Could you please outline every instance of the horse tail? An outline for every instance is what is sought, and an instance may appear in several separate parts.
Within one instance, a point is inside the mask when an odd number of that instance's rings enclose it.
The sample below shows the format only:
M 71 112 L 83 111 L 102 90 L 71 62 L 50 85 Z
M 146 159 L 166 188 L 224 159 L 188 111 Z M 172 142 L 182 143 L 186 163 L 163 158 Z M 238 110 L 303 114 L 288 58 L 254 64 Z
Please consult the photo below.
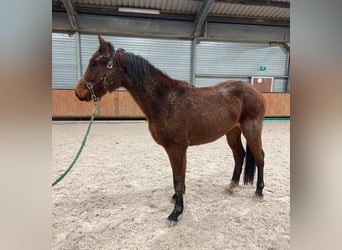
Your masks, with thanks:
M 244 184 L 246 185 L 249 183 L 253 184 L 253 181 L 255 173 L 256 166 L 255 164 L 255 160 L 251 151 L 247 143 L 246 148 L 246 156 L 244 172 Z

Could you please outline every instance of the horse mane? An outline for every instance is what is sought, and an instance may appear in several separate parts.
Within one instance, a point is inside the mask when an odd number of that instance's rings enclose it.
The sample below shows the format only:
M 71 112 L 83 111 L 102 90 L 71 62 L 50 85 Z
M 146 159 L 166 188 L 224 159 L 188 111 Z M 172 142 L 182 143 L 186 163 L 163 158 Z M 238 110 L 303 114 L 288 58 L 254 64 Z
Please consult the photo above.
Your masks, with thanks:
M 164 84 L 166 82 L 171 82 L 174 86 L 176 85 L 186 87 L 194 87 L 194 86 L 185 81 L 173 79 L 167 74 L 153 65 L 147 60 L 141 56 L 140 55 L 136 55 L 130 52 L 127 52 L 123 49 L 118 49 L 117 51 L 123 52 L 125 55 L 125 60 L 127 72 L 127 77 L 134 83 L 141 82 L 145 82 L 149 80 L 152 72 L 152 74 L 158 73 L 164 80 Z
M 153 65 L 148 61 L 142 57 L 129 52 L 125 52 L 125 56 L 127 72 L 127 76 L 134 82 L 140 81 L 144 81 L 146 79 L 150 76 L 149 67 Z

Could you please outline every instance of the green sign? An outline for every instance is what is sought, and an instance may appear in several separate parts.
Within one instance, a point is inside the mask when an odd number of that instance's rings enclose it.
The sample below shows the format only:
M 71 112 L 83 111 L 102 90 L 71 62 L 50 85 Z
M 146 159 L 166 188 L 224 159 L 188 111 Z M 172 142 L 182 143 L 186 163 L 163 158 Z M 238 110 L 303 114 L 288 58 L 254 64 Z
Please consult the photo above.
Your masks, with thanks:
M 266 69 L 266 66 L 259 66 L 259 71 L 266 71 L 267 67 Z

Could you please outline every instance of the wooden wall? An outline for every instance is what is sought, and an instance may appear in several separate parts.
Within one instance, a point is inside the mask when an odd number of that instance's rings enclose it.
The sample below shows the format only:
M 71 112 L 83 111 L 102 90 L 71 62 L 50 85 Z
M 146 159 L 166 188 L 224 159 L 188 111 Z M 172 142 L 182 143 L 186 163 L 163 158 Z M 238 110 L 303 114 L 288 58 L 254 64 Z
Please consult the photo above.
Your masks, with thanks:
M 265 116 L 268 117 L 290 117 L 290 93 L 281 93 L 275 92 L 273 93 L 262 93 L 266 101 L 266 112 Z
M 118 90 L 104 96 L 99 104 L 98 109 L 97 118 L 145 118 L 142 112 L 131 96 L 129 92 Z M 92 103 L 82 102 L 77 99 L 74 90 L 64 90 L 52 89 L 52 118 L 81 118 L 90 117 L 92 112 Z M 262 93 L 265 98 L 267 107 L 266 108 L 266 117 L 290 117 L 290 93 Z

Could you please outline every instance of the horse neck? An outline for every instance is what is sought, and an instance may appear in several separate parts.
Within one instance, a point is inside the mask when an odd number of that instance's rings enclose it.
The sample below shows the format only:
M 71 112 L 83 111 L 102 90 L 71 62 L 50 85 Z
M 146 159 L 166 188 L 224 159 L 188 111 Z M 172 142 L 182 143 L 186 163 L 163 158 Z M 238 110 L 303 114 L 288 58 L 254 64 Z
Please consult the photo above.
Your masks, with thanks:
M 162 112 L 162 108 L 161 103 L 167 93 L 169 93 L 171 89 L 181 88 L 178 81 L 171 78 L 153 66 L 149 64 L 149 76 L 146 78 L 133 81 L 134 80 L 129 80 L 125 81 L 123 85 L 130 93 L 139 106 L 146 116 L 149 119 L 157 113 Z

